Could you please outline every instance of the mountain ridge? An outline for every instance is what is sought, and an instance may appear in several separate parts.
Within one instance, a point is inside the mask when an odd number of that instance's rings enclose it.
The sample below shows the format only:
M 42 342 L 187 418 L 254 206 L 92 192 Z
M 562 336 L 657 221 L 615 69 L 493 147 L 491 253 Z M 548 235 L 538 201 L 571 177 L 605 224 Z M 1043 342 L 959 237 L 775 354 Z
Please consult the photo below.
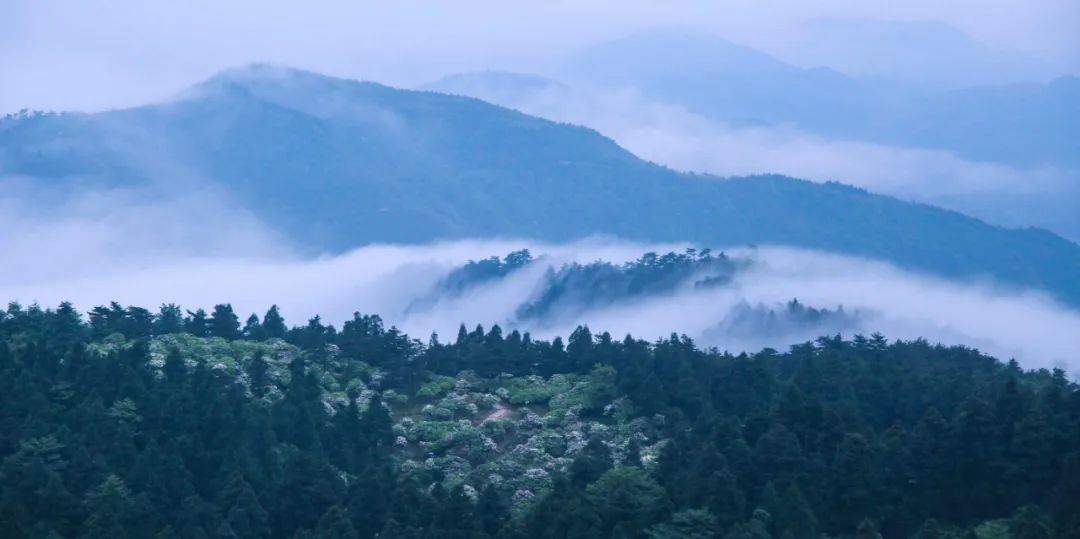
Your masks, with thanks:
M 593 45 L 571 56 L 561 69 L 562 80 L 602 87 L 634 87 L 648 98 L 674 104 L 717 121 L 755 121 L 776 125 L 794 125 L 800 129 L 825 136 L 955 152 L 964 158 L 1027 167 L 1050 165 L 1074 169 L 1080 165 L 1077 148 L 1080 88 L 1074 75 L 1061 75 L 1044 82 L 986 83 L 937 91 L 908 83 L 852 75 L 826 67 L 800 67 L 764 52 L 734 43 L 707 32 L 685 33 L 655 29 Z
M 61 186 L 75 177 L 96 177 L 99 185 L 149 182 L 166 167 L 139 153 L 154 150 L 177 162 L 168 165 L 192 171 L 227 189 L 237 202 L 297 243 L 317 251 L 340 251 L 369 243 L 422 242 L 470 237 L 516 236 L 558 241 L 605 233 L 638 241 L 688 241 L 718 247 L 749 244 L 782 244 L 882 259 L 903 267 L 950 277 L 989 277 L 1001 283 L 1047 290 L 1063 301 L 1080 304 L 1080 247 L 1046 231 L 997 228 L 960 214 L 833 184 L 819 184 L 778 176 L 728 178 L 680 173 L 642 160 L 591 129 L 552 122 L 470 98 L 405 90 L 289 69 L 256 66 L 211 79 L 178 101 L 97 114 L 10 119 L 0 124 L 0 166 L 6 174 L 42 177 Z M 126 147 L 116 133 L 129 132 Z M 134 167 L 133 155 L 149 162 Z

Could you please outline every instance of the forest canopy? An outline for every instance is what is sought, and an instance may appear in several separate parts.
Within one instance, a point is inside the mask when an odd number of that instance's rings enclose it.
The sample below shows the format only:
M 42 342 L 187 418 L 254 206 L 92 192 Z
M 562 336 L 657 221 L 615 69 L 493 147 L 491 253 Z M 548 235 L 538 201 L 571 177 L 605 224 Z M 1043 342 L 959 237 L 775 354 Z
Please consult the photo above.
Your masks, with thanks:
M 969 348 L 937 346 L 922 340 L 890 341 L 881 335 L 827 336 L 788 349 L 737 355 L 700 347 L 681 334 L 651 342 L 579 328 L 565 339 L 537 340 L 517 331 L 463 326 L 454 338 L 414 338 L 359 312 L 338 329 L 316 317 L 290 328 L 276 306 L 243 319 L 228 303 L 191 311 L 169 303 L 155 310 L 113 303 L 81 313 L 66 303 L 53 308 L 12 304 L 0 315 L 0 528 L 10 537 L 822 537 L 1077 537 L 1080 531 L 1080 388 L 1060 370 L 1027 371 Z M 793 304 L 787 308 L 796 319 L 843 316 Z

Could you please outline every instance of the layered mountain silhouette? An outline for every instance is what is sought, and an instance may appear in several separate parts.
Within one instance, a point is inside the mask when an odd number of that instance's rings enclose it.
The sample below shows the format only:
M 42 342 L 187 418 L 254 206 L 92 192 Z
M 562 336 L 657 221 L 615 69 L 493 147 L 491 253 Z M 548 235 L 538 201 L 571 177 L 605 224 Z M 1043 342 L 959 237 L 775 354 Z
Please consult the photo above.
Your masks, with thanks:
M 650 98 L 678 105 L 715 120 L 736 123 L 795 126 L 804 131 L 827 136 L 930 149 L 946 150 L 966 158 L 1025 167 L 1045 165 L 1080 168 L 1080 78 L 1065 75 L 1048 82 L 1026 82 L 933 90 L 895 80 L 850 75 L 827 67 L 804 68 L 792 65 L 763 52 L 727 41 L 709 33 L 653 29 L 589 47 L 573 55 L 561 69 L 561 77 L 574 83 L 611 87 L 634 87 Z M 945 36 L 930 41 L 948 41 Z
M 219 187 L 235 202 L 295 242 L 313 251 L 339 251 L 374 242 L 418 242 L 467 237 L 525 237 L 559 241 L 603 233 L 640 241 L 689 241 L 713 247 L 752 244 L 781 244 L 883 259 L 905 268 L 952 277 L 981 277 L 1016 286 L 1041 288 L 1068 302 L 1080 304 L 1080 246 L 1038 229 L 1014 230 L 998 228 L 957 213 L 877 195 L 838 184 L 818 184 L 780 176 L 729 178 L 682 174 L 642 160 L 590 129 L 543 120 L 471 98 L 404 90 L 260 64 L 224 72 L 196 86 L 174 102 L 93 114 L 74 113 L 12 116 L 0 123 L 0 182 L 14 178 L 62 189 L 93 189 L 201 182 Z

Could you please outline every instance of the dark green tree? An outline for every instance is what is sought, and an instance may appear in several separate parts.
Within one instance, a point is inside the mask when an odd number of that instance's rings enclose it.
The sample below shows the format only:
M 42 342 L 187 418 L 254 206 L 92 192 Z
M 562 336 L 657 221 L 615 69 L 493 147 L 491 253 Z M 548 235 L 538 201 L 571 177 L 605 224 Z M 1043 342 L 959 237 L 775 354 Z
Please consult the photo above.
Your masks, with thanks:
M 233 310 L 231 304 L 215 304 L 209 323 L 211 336 L 219 337 L 231 340 L 239 339 L 241 336 L 239 319 Z
M 262 328 L 267 338 L 285 338 L 288 331 L 283 318 L 280 314 L 277 305 L 272 305 L 263 317 Z
M 210 330 L 209 320 L 206 312 L 200 308 L 194 312 L 187 311 L 188 315 L 184 324 L 185 331 L 199 337 L 209 337 L 211 333 Z

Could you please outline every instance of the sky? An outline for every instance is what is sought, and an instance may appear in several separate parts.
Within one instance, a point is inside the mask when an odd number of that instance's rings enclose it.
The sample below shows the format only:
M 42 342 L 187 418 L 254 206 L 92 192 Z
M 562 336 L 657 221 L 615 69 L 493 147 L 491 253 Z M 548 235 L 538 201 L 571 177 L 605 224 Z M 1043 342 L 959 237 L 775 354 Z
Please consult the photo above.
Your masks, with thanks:
M 0 0 L 0 113 L 21 110 L 101 110 L 161 100 L 222 69 L 255 61 L 278 63 L 353 78 L 361 78 L 409 87 L 454 72 L 490 68 L 535 72 L 550 72 L 565 56 L 582 47 L 648 27 L 673 26 L 709 31 L 736 42 L 766 50 L 794 63 L 819 63 L 804 47 L 792 47 L 792 37 L 808 24 L 821 19 L 868 19 L 891 21 L 935 21 L 954 27 L 994 51 L 1024 54 L 1045 65 L 1045 75 L 1080 72 L 1080 2 L 1073 0 L 1008 1 L 1002 0 L 941 2 L 926 0 L 899 2 L 872 0 L 860 2 L 780 0 L 766 3 L 749 0 L 651 2 L 640 0 L 601 0 L 538 2 L 464 1 L 446 2 L 380 2 L 326 1 L 300 2 L 232 1 L 146 2 L 127 0 Z M 858 65 L 866 59 L 835 57 L 837 65 Z

